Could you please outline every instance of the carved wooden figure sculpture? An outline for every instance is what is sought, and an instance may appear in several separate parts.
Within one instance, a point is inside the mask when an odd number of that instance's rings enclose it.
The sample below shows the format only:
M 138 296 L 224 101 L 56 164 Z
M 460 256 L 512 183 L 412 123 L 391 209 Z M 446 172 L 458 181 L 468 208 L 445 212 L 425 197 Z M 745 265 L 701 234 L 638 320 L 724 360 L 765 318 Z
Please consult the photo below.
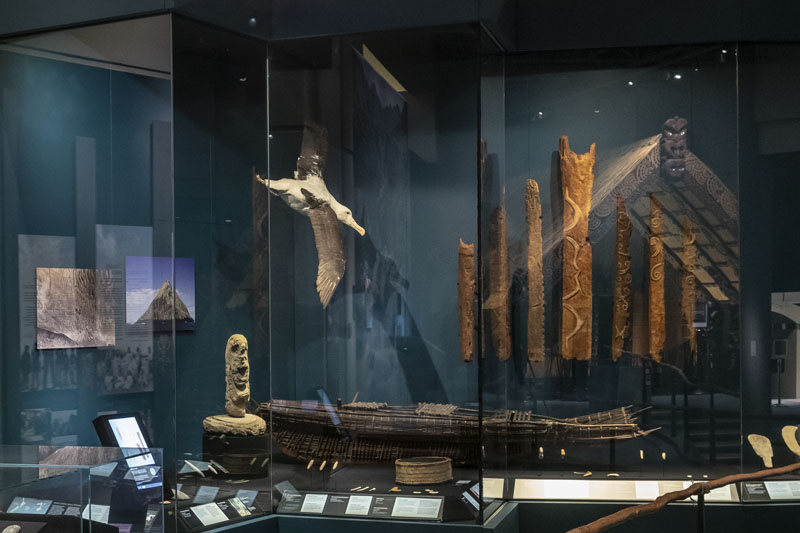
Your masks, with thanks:
M 588 239 L 588 218 L 591 207 L 591 196 L 594 177 L 593 170 L 595 159 L 595 144 L 591 145 L 588 153 L 579 155 L 571 151 L 567 136 L 562 136 L 559 141 L 559 156 L 564 202 L 564 227 L 561 353 L 566 359 L 590 360 L 592 351 L 592 249 Z
M 263 434 L 267 428 L 265 422 L 261 417 L 246 413 L 246 407 L 250 399 L 248 344 L 247 340 L 242 334 L 234 334 L 228 339 L 225 355 L 226 377 L 226 415 L 216 415 L 208 417 L 203 420 L 203 427 L 206 432 L 239 435 L 256 435 Z
M 617 361 L 622 354 L 625 340 L 629 335 L 629 313 L 632 277 L 631 270 L 630 241 L 632 229 L 632 225 L 626 210 L 624 201 L 621 196 L 617 196 L 616 254 L 615 267 L 612 351 L 612 361 Z
M 687 342 L 691 352 L 693 365 L 697 360 L 697 342 L 696 331 L 693 326 L 696 298 L 695 277 L 694 273 L 697 260 L 697 253 L 696 238 L 692 224 L 688 218 L 684 221 L 682 233 L 683 257 L 683 272 L 681 306 L 683 340 Z
M 527 332 L 528 359 L 533 362 L 541 362 L 545 360 L 544 337 L 545 310 L 544 301 L 542 225 L 541 214 L 541 204 L 538 185 L 535 180 L 528 180 L 526 192 L 526 215 L 528 235 L 528 254 L 527 259 L 528 281 L 528 309 Z
M 664 280 L 663 223 L 663 209 L 652 193 L 650 199 L 650 216 L 649 227 L 650 231 L 649 244 L 649 326 L 650 334 L 649 351 L 650 355 L 655 361 L 660 362 L 665 340 L 665 315 Z
M 686 169 L 686 157 L 688 153 L 686 133 L 687 133 L 687 119 L 676 116 L 665 121 L 659 143 L 661 171 L 663 177 L 672 180 L 677 180 L 683 177 Z
M 511 355 L 509 292 L 508 263 L 508 256 L 506 234 L 506 212 L 504 207 L 500 206 L 494 210 L 490 216 L 490 222 L 488 239 L 489 251 L 489 297 L 484 306 L 489 311 L 490 323 L 490 336 L 493 348 L 498 358 L 502 361 L 508 360 Z
M 474 244 L 467 245 L 460 239 L 458 255 L 458 308 L 460 332 L 461 358 L 465 362 L 472 361 L 474 353 L 474 304 L 476 280 L 475 275 Z

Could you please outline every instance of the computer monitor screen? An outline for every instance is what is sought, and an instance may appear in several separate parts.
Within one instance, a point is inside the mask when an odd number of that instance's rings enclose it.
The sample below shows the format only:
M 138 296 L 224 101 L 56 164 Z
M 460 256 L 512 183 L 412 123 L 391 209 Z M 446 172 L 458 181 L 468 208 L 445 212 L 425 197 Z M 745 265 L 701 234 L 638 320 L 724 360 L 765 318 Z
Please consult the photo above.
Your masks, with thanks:
M 121 448 L 131 475 L 136 483 L 137 488 L 141 490 L 161 486 L 162 482 L 162 473 L 153 456 L 150 452 L 150 444 L 139 417 L 134 414 L 122 414 L 118 415 L 105 415 L 95 419 L 94 424 L 103 445 Z

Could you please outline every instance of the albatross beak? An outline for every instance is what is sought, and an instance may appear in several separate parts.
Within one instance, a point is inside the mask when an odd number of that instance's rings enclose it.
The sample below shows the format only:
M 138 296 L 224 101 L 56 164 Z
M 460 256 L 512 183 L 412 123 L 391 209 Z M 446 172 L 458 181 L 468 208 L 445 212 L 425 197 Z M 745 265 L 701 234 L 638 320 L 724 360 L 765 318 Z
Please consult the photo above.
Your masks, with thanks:
M 351 219 L 348 223 L 349 227 L 350 226 L 362 236 L 364 236 L 366 232 L 364 228 L 359 225 L 353 220 Z

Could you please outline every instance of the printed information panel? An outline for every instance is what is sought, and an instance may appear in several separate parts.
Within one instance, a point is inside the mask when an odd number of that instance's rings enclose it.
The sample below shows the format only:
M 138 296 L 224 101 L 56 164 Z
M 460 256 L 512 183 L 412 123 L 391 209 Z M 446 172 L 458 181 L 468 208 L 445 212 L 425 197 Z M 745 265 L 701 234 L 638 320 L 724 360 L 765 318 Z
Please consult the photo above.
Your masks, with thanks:
M 201 530 L 209 527 L 239 520 L 252 514 L 248 507 L 239 500 L 239 498 L 234 497 L 223 500 L 197 504 L 193 504 L 188 507 L 180 509 L 178 514 L 184 529 L 189 531 L 196 530 Z
M 514 485 L 513 498 L 525 500 L 568 500 L 617 501 L 651 501 L 668 492 L 678 491 L 689 487 L 693 481 L 663 480 L 619 480 L 527 479 L 516 479 Z M 705 497 L 706 501 L 721 502 L 739 502 L 738 494 L 735 484 L 710 491 Z
M 749 502 L 784 501 L 796 501 L 800 500 L 800 481 L 796 480 L 774 480 L 772 481 L 748 481 L 741 484 L 741 489 L 744 501 Z
M 298 514 L 317 514 L 335 516 L 386 518 L 441 521 L 444 496 L 418 496 L 372 495 L 341 493 L 310 493 L 285 491 L 277 509 L 277 513 Z

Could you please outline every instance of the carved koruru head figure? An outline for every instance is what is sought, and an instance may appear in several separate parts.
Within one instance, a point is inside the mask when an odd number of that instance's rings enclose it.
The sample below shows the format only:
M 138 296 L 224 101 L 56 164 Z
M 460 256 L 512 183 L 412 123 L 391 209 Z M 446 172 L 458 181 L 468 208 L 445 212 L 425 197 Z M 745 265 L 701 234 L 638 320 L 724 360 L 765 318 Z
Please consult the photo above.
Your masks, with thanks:
M 682 178 L 685 172 L 686 158 L 688 153 L 687 138 L 687 127 L 688 123 L 686 119 L 676 116 L 666 120 L 662 128 L 662 135 L 660 141 L 660 155 L 661 173 L 664 178 L 676 180 Z
M 226 411 L 230 417 L 244 417 L 250 397 L 249 372 L 248 345 L 247 339 L 242 334 L 233 334 L 228 340 L 225 353 L 226 367 Z

